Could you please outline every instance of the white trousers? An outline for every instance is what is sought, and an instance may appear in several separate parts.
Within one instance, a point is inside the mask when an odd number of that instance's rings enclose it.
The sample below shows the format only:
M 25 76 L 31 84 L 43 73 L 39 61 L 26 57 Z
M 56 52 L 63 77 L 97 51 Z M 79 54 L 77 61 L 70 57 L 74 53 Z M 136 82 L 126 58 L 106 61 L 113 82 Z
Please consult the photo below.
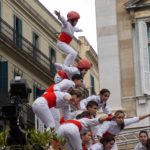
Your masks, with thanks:
M 64 65 L 68 66 L 73 65 L 77 56 L 77 52 L 69 45 L 64 42 L 58 41 L 57 43 L 57 47 L 65 53 L 68 54 L 64 61 Z
M 80 137 L 80 133 L 78 127 L 76 125 L 69 123 L 68 123 L 61 125 L 58 129 L 57 133 L 59 136 L 63 136 L 67 141 L 67 142 L 66 146 L 67 150 L 82 150 L 82 142 Z
M 51 112 L 55 122 L 55 127 L 57 130 L 60 125 L 60 112 L 58 108 L 57 110 L 54 106 L 53 108 L 50 108 L 50 112 Z
M 53 114 L 48 106 L 48 104 L 44 97 L 40 97 L 36 99 L 32 105 L 32 107 L 33 111 L 40 120 L 45 124 L 47 128 L 54 128 L 55 126 L 55 120 L 53 116 Z

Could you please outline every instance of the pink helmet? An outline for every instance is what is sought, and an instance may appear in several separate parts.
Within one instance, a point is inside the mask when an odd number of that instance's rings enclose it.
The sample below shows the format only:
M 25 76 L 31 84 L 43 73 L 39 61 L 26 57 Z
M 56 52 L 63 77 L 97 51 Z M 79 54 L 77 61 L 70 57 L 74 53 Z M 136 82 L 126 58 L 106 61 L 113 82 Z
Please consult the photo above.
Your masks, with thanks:
M 86 59 L 82 59 L 78 62 L 77 67 L 80 69 L 90 69 L 92 67 L 92 63 L 90 62 Z
M 70 11 L 69 13 L 68 11 L 67 18 L 68 20 L 79 19 L 80 19 L 80 16 L 78 12 L 74 11 Z

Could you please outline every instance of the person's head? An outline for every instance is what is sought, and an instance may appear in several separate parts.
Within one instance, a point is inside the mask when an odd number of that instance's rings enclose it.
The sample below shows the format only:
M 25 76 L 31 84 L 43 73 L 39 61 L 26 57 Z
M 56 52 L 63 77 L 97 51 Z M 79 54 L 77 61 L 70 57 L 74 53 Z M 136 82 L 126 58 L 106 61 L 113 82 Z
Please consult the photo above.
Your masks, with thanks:
M 115 142 L 115 140 L 113 136 L 105 136 L 107 137 L 103 137 L 100 141 L 101 145 L 102 144 L 104 148 L 104 150 L 111 150 Z
M 82 59 L 77 62 L 77 67 L 80 71 L 81 74 L 84 78 L 84 76 L 88 70 L 92 67 L 92 63 L 86 59 Z
M 83 84 L 83 77 L 79 74 L 74 74 L 72 77 L 72 81 L 74 82 L 76 87 L 81 87 Z
M 88 111 L 89 111 L 91 115 L 95 116 L 98 108 L 98 104 L 94 101 L 89 101 L 86 107 Z
M 148 138 L 149 138 L 147 131 L 143 130 L 139 132 L 139 141 L 145 146 L 146 146 Z
M 92 136 L 91 131 L 87 131 L 83 133 L 81 133 L 82 144 L 89 144 L 90 140 L 91 142 Z
M 64 79 L 68 79 L 68 78 L 67 74 L 63 71 L 62 70 L 58 70 L 54 78 L 55 85 L 56 84 L 60 82 Z
M 79 103 L 82 98 L 82 94 L 80 90 L 76 88 L 72 89 L 74 88 L 70 88 L 68 91 L 68 93 L 72 96 L 71 100 L 71 104 L 75 107 L 78 107 L 79 105 Z
M 100 98 L 102 102 L 106 102 L 110 96 L 110 91 L 107 89 L 102 89 L 102 91 L 101 89 L 99 93 L 100 97 Z
M 89 111 L 83 111 L 82 113 L 77 115 L 76 118 L 76 119 L 87 118 L 91 119 L 92 116 L 91 115 Z
M 125 115 L 124 111 L 120 110 L 116 111 L 113 118 L 114 118 L 114 119 L 117 123 L 121 130 L 122 129 L 124 128 L 124 121 Z
M 80 20 L 80 16 L 78 12 L 74 11 L 69 11 L 71 12 L 68 12 L 67 16 L 68 22 L 70 22 L 72 26 L 75 26 L 77 24 L 78 20 L 79 18 Z

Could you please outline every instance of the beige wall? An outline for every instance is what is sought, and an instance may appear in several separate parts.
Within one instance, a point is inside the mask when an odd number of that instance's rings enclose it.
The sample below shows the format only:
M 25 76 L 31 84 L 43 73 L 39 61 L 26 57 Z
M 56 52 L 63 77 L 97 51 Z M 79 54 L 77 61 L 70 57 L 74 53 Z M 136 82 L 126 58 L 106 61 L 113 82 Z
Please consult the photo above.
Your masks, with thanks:
M 79 37 L 79 38 L 81 45 L 80 49 L 79 56 L 83 58 L 87 58 L 93 65 L 92 67 L 87 73 L 84 78 L 85 78 L 86 84 L 86 85 L 89 89 L 91 87 L 90 78 L 91 74 L 94 78 L 95 84 L 95 91 L 98 95 L 100 89 L 99 84 L 99 77 L 98 64 L 98 60 L 97 55 L 93 48 L 92 48 L 90 44 L 83 35 L 82 37 Z
M 135 100 L 130 98 L 125 98 L 127 97 L 131 97 L 135 95 L 134 69 L 134 65 L 133 50 L 133 41 L 132 28 L 131 23 L 130 16 L 127 12 L 124 4 L 126 3 L 126 0 L 118 1 L 120 0 L 118 0 L 116 4 L 117 4 L 117 15 L 118 33 L 119 48 L 120 58 L 120 64 L 121 80 L 121 84 L 122 102 L 122 107 L 132 116 L 133 114 L 136 115 L 136 105 Z
M 60 63 L 63 63 L 65 56 L 64 54 L 63 54 L 57 49 L 56 44 L 56 36 L 53 31 L 60 32 L 60 24 L 58 20 L 45 8 L 41 4 L 41 3 L 35 0 L 16 1 L 4 0 L 6 1 L 2 1 L 2 19 L 5 21 L 13 28 L 14 24 L 14 15 L 15 15 L 22 20 L 22 29 L 23 37 L 25 37 L 28 41 L 32 43 L 32 32 L 35 32 L 39 37 L 39 49 L 45 54 L 49 57 L 49 46 L 56 50 L 56 61 Z M 9 80 L 13 77 L 14 67 L 14 66 L 18 66 L 16 67 L 23 72 L 23 77 L 27 79 L 31 88 L 33 87 L 33 83 L 34 81 L 38 83 L 42 87 L 46 88 L 49 84 L 50 83 L 46 83 L 36 71 L 33 71 L 28 65 L 28 67 L 20 61 L 15 60 L 15 57 L 11 57 L 9 54 L 1 52 L 0 50 L 0 55 L 9 62 Z M 86 57 L 91 60 L 96 58 L 91 58 L 89 54 L 87 52 L 87 45 L 83 45 L 88 43 L 88 47 L 91 45 L 87 42 L 82 45 L 80 43 L 76 38 L 74 38 L 71 44 L 71 45 L 78 53 L 80 57 Z M 97 73 L 98 68 L 98 64 L 94 62 L 93 64 L 93 68 L 89 71 L 85 78 L 86 78 L 87 84 L 90 88 L 90 75 L 93 75 L 95 80 L 95 89 L 98 94 L 99 90 L 99 84 L 97 84 L 99 79 L 98 78 L 98 71 Z M 39 23 L 38 19 L 42 20 Z M 31 97 L 33 97 L 33 93 L 32 92 Z

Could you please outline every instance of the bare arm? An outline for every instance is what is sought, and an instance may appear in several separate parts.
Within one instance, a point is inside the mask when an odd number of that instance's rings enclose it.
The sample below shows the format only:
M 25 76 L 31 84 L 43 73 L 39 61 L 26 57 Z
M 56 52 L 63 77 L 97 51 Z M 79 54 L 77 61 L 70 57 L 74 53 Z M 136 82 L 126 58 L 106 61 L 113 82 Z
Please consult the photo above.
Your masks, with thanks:
M 150 114 L 146 114 L 148 115 L 139 116 L 139 120 L 142 120 L 148 117 L 150 117 Z
M 103 123 L 105 121 L 111 121 L 113 117 L 108 115 L 105 115 L 99 118 L 99 123 Z
M 57 17 L 59 18 L 60 16 L 60 11 L 55 10 L 54 12 Z
M 54 12 L 55 14 L 61 22 L 64 27 L 67 25 L 67 22 L 63 16 L 61 16 L 60 11 L 55 10 Z

